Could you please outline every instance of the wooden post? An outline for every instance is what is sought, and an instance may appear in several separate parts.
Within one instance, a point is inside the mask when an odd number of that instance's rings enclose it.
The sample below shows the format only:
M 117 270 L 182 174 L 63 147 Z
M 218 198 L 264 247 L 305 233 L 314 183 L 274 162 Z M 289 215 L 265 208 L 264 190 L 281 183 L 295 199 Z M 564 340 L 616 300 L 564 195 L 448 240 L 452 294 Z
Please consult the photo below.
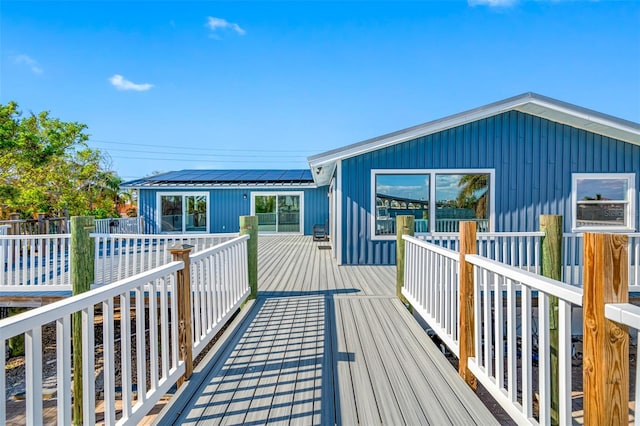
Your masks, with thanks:
M 584 314 L 583 329 L 584 334 L 583 353 L 584 425 L 628 425 L 629 377 L 629 344 L 628 327 L 616 323 L 605 318 L 604 309 L 606 303 L 628 303 L 628 237 L 619 235 L 584 233 L 584 282 L 583 305 Z
M 562 236 L 563 218 L 559 215 L 540 215 L 540 229 L 544 234 L 541 243 L 541 275 L 558 281 L 562 280 Z M 551 404 L 551 421 L 552 425 L 559 425 L 559 360 L 558 356 L 559 346 L 558 307 L 558 298 L 550 295 L 549 300 L 550 353 L 550 370 L 551 374 L 550 379 L 551 392 L 550 396 Z
M 190 260 L 189 256 L 193 246 L 186 244 L 179 244 L 169 249 L 174 261 L 184 261 L 184 268 L 177 272 L 177 289 L 178 323 L 179 359 L 185 361 L 185 374 L 177 382 L 178 389 L 185 381 L 189 379 L 193 372 L 193 354 L 192 349 L 193 341 L 191 333 L 191 325 L 192 321 L 191 314 L 191 296 L 190 271 Z
M 240 216 L 240 235 L 250 235 L 250 238 L 247 242 L 248 268 L 248 278 L 251 291 L 249 299 L 255 299 L 258 294 L 258 220 L 257 216 Z
M 94 245 L 89 235 L 94 229 L 95 225 L 94 216 L 77 216 L 71 218 L 71 261 L 70 270 L 71 276 L 72 294 L 76 295 L 88 291 L 94 279 Z M 73 425 L 83 425 L 82 365 L 83 348 L 82 343 L 82 312 L 77 312 L 72 315 L 72 333 L 74 370 L 73 377 Z
M 397 297 L 407 306 L 408 302 L 402 294 L 402 288 L 404 284 L 405 246 L 404 240 L 402 238 L 403 235 L 407 235 L 414 236 L 415 217 L 412 215 L 398 215 L 396 218 L 396 267 L 397 271 L 396 290 Z
M 465 254 L 477 254 L 476 231 L 476 222 L 465 221 L 460 223 L 460 248 L 459 277 L 460 281 L 459 326 L 459 374 L 474 391 L 477 390 L 477 379 L 468 368 L 468 357 L 475 357 L 474 322 L 474 269 L 472 264 L 465 261 Z
M 11 213 L 10 216 L 10 220 L 12 221 L 10 230 L 9 231 L 10 235 L 19 235 L 20 233 L 20 225 L 18 221 L 19 219 L 19 214 L 17 213 Z
M 39 213 L 37 215 L 38 227 L 38 231 L 39 235 L 48 234 L 47 224 L 46 219 L 46 213 Z

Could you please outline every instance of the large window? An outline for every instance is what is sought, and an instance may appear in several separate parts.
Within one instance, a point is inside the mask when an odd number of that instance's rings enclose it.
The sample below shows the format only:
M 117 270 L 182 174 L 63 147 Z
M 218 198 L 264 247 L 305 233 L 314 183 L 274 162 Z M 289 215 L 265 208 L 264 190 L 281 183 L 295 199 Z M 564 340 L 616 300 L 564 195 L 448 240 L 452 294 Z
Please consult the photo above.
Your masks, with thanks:
M 635 230 L 635 174 L 573 174 L 573 230 Z
M 252 214 L 256 215 L 258 219 L 258 231 L 270 233 L 301 233 L 303 221 L 302 214 L 303 192 L 286 192 L 284 193 L 252 193 Z
M 415 217 L 415 232 L 458 232 L 460 221 L 477 221 L 479 233 L 490 231 L 490 219 L 492 208 L 491 185 L 493 172 L 488 170 L 372 170 L 372 177 L 372 213 L 373 218 L 372 235 L 381 237 L 395 235 L 396 215 L 411 215 Z
M 158 193 L 158 201 L 160 216 L 160 232 L 165 233 L 179 233 L 202 232 L 208 232 L 207 220 L 208 216 L 208 193 Z

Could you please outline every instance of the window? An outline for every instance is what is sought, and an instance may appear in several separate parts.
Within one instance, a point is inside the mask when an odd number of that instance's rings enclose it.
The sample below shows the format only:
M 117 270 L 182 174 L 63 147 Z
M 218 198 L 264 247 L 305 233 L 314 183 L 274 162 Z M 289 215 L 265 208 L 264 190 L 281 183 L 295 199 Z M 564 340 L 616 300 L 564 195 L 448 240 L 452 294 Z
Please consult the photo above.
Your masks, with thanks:
M 488 232 L 490 228 L 490 220 L 492 209 L 492 199 L 491 195 L 493 176 L 493 171 L 485 170 L 444 170 L 440 171 L 422 170 L 372 170 L 372 193 L 373 207 L 372 233 L 373 237 L 395 236 L 395 223 L 397 215 L 414 215 L 415 232 L 457 232 L 461 221 L 477 221 L 479 232 Z
M 395 219 L 397 215 L 414 215 L 416 228 L 426 231 L 428 227 L 429 211 L 429 198 L 430 192 L 429 187 L 430 175 L 426 174 L 380 174 L 374 176 L 375 182 L 375 235 L 395 235 Z
M 458 232 L 460 221 L 476 221 L 478 232 L 489 232 L 489 205 L 490 201 L 489 194 L 489 187 L 490 175 L 485 173 L 453 174 L 436 173 L 436 190 L 435 228 L 435 232 Z
M 208 232 L 208 193 L 158 193 L 158 202 L 160 218 L 159 223 L 161 233 L 177 233 Z
M 635 230 L 635 198 L 635 174 L 574 174 L 572 183 L 573 193 L 573 209 L 572 224 L 574 230 Z
M 258 232 L 285 233 L 302 233 L 303 215 L 303 192 L 285 192 L 283 193 L 252 193 L 252 214 L 256 215 L 258 219 Z

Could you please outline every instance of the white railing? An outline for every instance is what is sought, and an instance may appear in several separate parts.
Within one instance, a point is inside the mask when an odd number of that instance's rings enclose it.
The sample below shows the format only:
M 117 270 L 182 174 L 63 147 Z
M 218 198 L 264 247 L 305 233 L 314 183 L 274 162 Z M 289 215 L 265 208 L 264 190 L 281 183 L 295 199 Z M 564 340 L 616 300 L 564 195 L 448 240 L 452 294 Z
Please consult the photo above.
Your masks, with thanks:
M 8 232 L 11 227 L 10 225 L 0 225 L 0 235 L 8 235 Z
M 459 232 L 460 222 L 476 222 L 477 226 L 477 232 L 481 232 L 483 233 L 489 231 L 489 219 L 462 219 L 444 218 L 442 219 L 436 219 L 435 223 L 436 225 L 436 232 Z
M 171 261 L 171 256 L 169 249 L 173 246 L 179 244 L 188 244 L 193 246 L 193 254 L 234 238 L 239 234 L 229 234 L 149 234 L 145 235 L 137 234 L 91 234 L 95 241 L 95 284 L 104 284 L 117 281 L 167 263 Z
M 70 262 L 70 234 L 51 234 L 49 235 L 6 235 L 0 236 L 0 291 L 45 291 L 53 289 L 60 290 L 71 290 L 69 266 Z
M 192 319 L 193 357 L 197 356 L 247 298 L 250 292 L 248 277 L 247 242 L 249 235 L 244 235 L 192 255 L 190 259 L 190 264 L 192 295 Z
M 630 340 L 633 340 L 631 329 L 634 329 L 635 341 L 639 342 L 638 338 L 640 338 L 640 306 L 633 305 L 628 303 L 623 304 L 605 304 L 605 317 L 620 324 L 628 326 L 630 328 L 629 333 Z M 637 410 L 640 408 L 640 368 L 636 368 L 635 377 L 633 381 L 631 381 L 635 396 L 635 403 L 634 422 L 635 426 L 640 425 L 640 417 Z M 636 343 L 636 352 L 635 356 L 638 361 L 640 354 L 638 350 L 638 346 Z
M 57 424 L 72 424 L 72 384 L 71 329 L 72 315 L 77 312 L 81 317 L 83 355 L 82 367 L 83 424 L 96 424 L 96 411 L 101 413 L 105 424 L 138 424 L 185 371 L 184 362 L 178 362 L 178 344 L 177 299 L 174 292 L 177 272 L 183 268 L 183 262 L 173 262 L 161 267 L 121 281 L 5 319 L 0 322 L 0 359 L 3 364 L 0 375 L 0 424 L 6 424 L 6 408 L 5 344 L 10 337 L 25 334 L 25 407 L 26 424 L 43 424 L 43 353 L 46 348 L 43 342 L 43 328 L 53 323 L 55 327 L 57 406 Z M 102 377 L 103 396 L 99 398 L 97 392 L 98 377 Z M 95 332 L 102 329 L 101 336 Z M 152 293 L 157 297 L 147 297 Z
M 465 255 L 466 261 L 474 265 L 474 336 L 476 358 L 469 358 L 469 369 L 516 422 L 527 422 L 543 424 L 550 424 L 551 409 L 550 386 L 550 351 L 549 298 L 554 295 L 558 300 L 558 318 L 559 424 L 572 424 L 571 391 L 572 387 L 571 362 L 571 311 L 573 306 L 582 306 L 582 289 L 578 288 L 476 255 Z M 534 394 L 538 395 L 538 411 L 534 411 Z M 534 364 L 537 364 L 538 378 L 533 378 Z
M 563 257 L 562 261 L 563 267 L 563 281 L 571 285 L 582 286 L 583 280 L 583 248 L 584 234 L 580 233 L 565 233 L 563 236 Z M 628 268 L 630 291 L 640 292 L 640 233 L 622 233 L 628 237 L 629 270 Z
M 477 253 L 482 256 L 513 266 L 532 272 L 539 272 L 540 246 L 540 239 L 544 234 L 541 232 L 498 232 L 496 233 L 480 233 L 476 234 Z M 421 234 L 415 235 L 418 239 L 438 245 L 455 251 L 459 251 L 459 233 L 436 233 L 432 234 Z
M 144 220 L 142 216 L 138 217 L 130 218 L 118 218 L 96 219 L 95 222 L 95 233 L 104 234 L 144 234 Z
M 460 253 L 408 236 L 403 236 L 405 243 L 405 255 L 404 286 L 401 292 L 417 313 L 421 315 L 430 327 L 455 355 L 459 357 L 459 343 L 458 339 L 459 329 L 458 312 L 459 286 L 458 274 Z

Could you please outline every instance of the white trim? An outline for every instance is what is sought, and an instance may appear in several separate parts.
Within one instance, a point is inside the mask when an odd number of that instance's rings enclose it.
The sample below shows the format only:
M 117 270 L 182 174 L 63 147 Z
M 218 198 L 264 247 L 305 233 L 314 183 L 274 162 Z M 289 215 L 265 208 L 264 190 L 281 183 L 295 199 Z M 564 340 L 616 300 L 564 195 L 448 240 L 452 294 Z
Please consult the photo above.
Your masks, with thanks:
M 300 214 L 299 218 L 300 232 L 280 232 L 276 231 L 272 232 L 266 232 L 262 231 L 261 234 L 277 234 L 300 235 L 304 235 L 305 228 L 304 215 L 304 191 L 250 191 L 251 201 L 251 215 L 255 215 L 255 196 L 276 196 L 276 209 L 278 204 L 277 197 L 282 195 L 295 196 L 299 196 L 299 206 Z
M 336 240 L 337 262 L 338 266 L 343 264 L 343 252 L 342 248 L 343 244 L 342 225 L 343 218 L 342 211 L 343 213 L 342 198 L 342 160 L 338 160 L 336 168 L 336 201 L 335 205 L 336 211 L 336 234 L 335 238 Z
M 311 169 L 316 171 L 319 166 L 323 169 L 331 170 L 335 162 L 428 135 L 513 110 L 519 111 L 541 117 L 556 122 L 637 145 L 640 145 L 640 124 L 611 116 L 564 102 L 533 93 L 526 93 L 520 95 L 463 112 L 360 142 L 312 156 L 307 159 Z M 312 174 L 315 182 L 319 185 L 327 184 L 329 177 L 326 173 Z
M 453 175 L 472 174 L 489 174 L 489 228 L 492 233 L 495 228 L 495 169 L 467 168 L 469 169 L 371 169 L 370 180 L 370 208 L 368 212 L 370 227 L 370 235 L 372 241 L 396 240 L 396 235 L 376 235 L 376 175 L 429 175 L 429 208 L 430 216 L 433 215 L 436 210 L 436 176 L 447 174 Z M 435 233 L 435 220 L 429 219 L 429 233 Z
M 202 191 L 165 191 L 156 193 L 156 229 L 159 234 L 196 234 L 209 233 L 210 229 L 211 214 L 210 201 L 210 193 Z M 162 232 L 162 214 L 161 197 L 163 196 L 182 196 L 182 213 L 183 217 L 182 224 L 182 230 L 174 232 Z M 194 231 L 186 232 L 186 213 L 185 196 L 204 196 L 206 201 L 206 231 Z M 140 199 L 140 194 L 138 194 L 138 199 Z
M 571 224 L 572 232 L 599 231 L 627 231 L 635 232 L 637 224 L 635 215 L 636 203 L 636 193 L 635 184 L 636 182 L 635 173 L 572 173 L 571 201 Z M 619 200 L 611 200 L 611 202 L 620 204 L 624 203 L 628 205 L 626 223 L 630 226 L 592 226 L 586 227 L 577 225 L 577 183 L 578 179 L 604 180 L 609 179 L 626 179 L 628 183 L 627 194 L 627 201 Z

